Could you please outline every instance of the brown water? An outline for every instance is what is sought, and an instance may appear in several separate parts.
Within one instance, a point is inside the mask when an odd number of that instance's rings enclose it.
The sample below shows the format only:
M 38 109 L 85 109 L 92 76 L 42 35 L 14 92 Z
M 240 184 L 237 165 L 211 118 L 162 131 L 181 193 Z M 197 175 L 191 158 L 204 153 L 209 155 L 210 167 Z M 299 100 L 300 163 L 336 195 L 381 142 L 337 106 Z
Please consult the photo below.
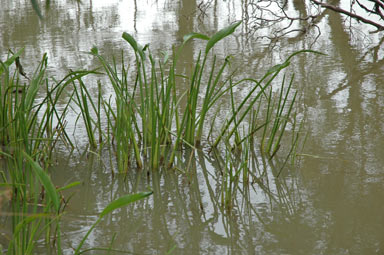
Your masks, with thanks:
M 103 220 L 87 241 L 86 247 L 108 247 L 113 243 L 113 248 L 136 254 L 166 254 L 169 250 L 175 254 L 384 254 L 384 57 L 383 34 L 363 35 L 359 30 L 368 31 L 366 27 L 359 25 L 351 31 L 344 26 L 340 15 L 329 12 L 319 24 L 321 35 L 317 40 L 314 32 L 305 37 L 292 35 L 279 41 L 272 49 L 269 40 L 256 38 L 265 31 L 252 30 L 252 19 L 245 20 L 241 29 L 216 47 L 216 53 L 222 56 L 226 53 L 234 55 L 234 63 L 242 68 L 244 75 L 258 76 L 274 64 L 280 62 L 294 51 L 310 47 L 325 52 L 327 56 L 302 55 L 296 58 L 288 71 L 296 75 L 295 87 L 299 90 L 302 113 L 308 118 L 305 127 L 308 137 L 298 165 L 284 169 L 284 174 L 277 179 L 273 177 L 274 163 L 260 160 L 260 164 L 269 174 L 246 189 L 241 187 L 231 215 L 220 208 L 220 190 L 215 171 L 217 163 L 205 151 L 190 155 L 185 152 L 187 174 L 172 172 L 130 172 L 127 177 L 119 176 L 112 178 L 110 167 L 91 154 L 59 158 L 53 172 L 54 182 L 59 186 L 78 180 L 83 182 L 82 186 L 76 187 L 63 220 L 63 244 L 65 254 L 70 254 L 104 207 L 115 198 L 123 194 L 151 189 L 155 192 L 151 198 L 120 210 Z M 44 52 L 48 52 L 51 76 L 61 77 L 68 69 L 91 68 L 97 64 L 86 53 L 95 44 L 104 55 L 119 54 L 120 49 L 128 49 L 128 45 L 120 38 L 123 31 L 133 34 L 142 45 L 149 43 L 153 52 L 164 50 L 170 51 L 172 44 L 180 43 L 184 34 L 194 31 L 210 34 L 236 20 L 247 18 L 243 1 L 206 1 L 206 6 L 195 0 L 101 1 L 54 1 L 44 22 L 40 21 L 27 1 L 0 0 L 0 55 L 3 61 L 8 49 L 26 48 L 22 59 L 27 73 L 31 73 Z M 196 42 L 187 47 L 180 70 L 187 69 L 202 46 Z M 303 12 L 299 1 L 292 1 L 290 7 L 292 12 Z M 39 254 L 50 254 L 49 249 L 41 245 Z M 81 143 L 81 128 L 77 136 Z

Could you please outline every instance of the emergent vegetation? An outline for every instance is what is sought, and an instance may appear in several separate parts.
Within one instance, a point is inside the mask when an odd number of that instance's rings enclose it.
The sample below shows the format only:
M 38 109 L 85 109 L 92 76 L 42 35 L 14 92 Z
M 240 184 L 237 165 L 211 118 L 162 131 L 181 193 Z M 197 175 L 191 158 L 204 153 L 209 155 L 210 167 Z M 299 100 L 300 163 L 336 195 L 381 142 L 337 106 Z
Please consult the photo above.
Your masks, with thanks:
M 78 120 L 82 119 L 88 136 L 90 150 L 100 154 L 102 148 L 109 148 L 121 174 L 138 167 L 155 170 L 180 169 L 178 164 L 182 159 L 178 157 L 180 150 L 189 149 L 208 148 L 218 160 L 222 173 L 222 205 L 229 210 L 238 185 L 247 185 L 255 167 L 253 159 L 260 156 L 271 159 L 277 155 L 289 127 L 290 136 L 283 166 L 294 155 L 299 142 L 300 122 L 296 120 L 295 109 L 296 92 L 292 92 L 293 77 L 277 79 L 280 72 L 290 65 L 290 61 L 297 53 L 317 53 L 309 50 L 295 52 L 283 63 L 273 67 L 259 80 L 252 77 L 238 80 L 229 68 L 230 57 L 220 61 L 211 52 L 216 43 L 233 33 L 241 22 L 236 22 L 210 37 L 197 33 L 188 34 L 179 48 L 175 49 L 171 56 L 158 60 L 152 55 L 148 46 L 141 47 L 129 33 L 123 33 L 123 37 L 134 51 L 135 63 L 133 71 L 129 70 L 123 56 L 121 64 L 109 63 L 94 46 L 90 53 L 101 62 L 102 70 L 108 75 L 114 94 L 111 98 L 103 98 L 100 81 L 98 85 L 98 94 L 96 98 L 92 97 L 83 78 L 90 75 L 100 75 L 101 71 L 73 71 L 59 81 L 51 80 L 46 77 L 47 59 L 45 55 L 26 87 L 21 84 L 22 67 L 19 60 L 22 50 L 10 55 L 5 62 L 0 62 L 0 140 L 2 147 L 1 153 L 6 170 L 1 172 L 2 185 L 9 190 L 11 203 L 10 210 L 13 232 L 7 250 L 8 254 L 32 254 L 36 242 L 45 236 L 46 242 L 57 245 L 57 253 L 61 255 L 60 219 L 68 201 L 62 198 L 61 192 L 80 183 L 74 182 L 64 187 L 55 187 L 50 178 L 48 171 L 58 144 L 64 145 L 71 151 L 75 146 L 66 129 L 68 112 L 78 108 L 80 112 Z M 176 70 L 178 60 L 186 43 L 193 39 L 207 40 L 205 50 L 197 56 L 190 76 L 178 74 Z M 89 234 L 105 215 L 131 202 L 149 196 L 151 191 L 122 197 L 107 206 L 76 248 L 75 254 L 81 254 L 84 242 Z M 250 88 L 244 97 L 235 96 L 234 89 L 240 86 Z M 272 84 L 280 81 L 279 93 L 274 93 Z M 59 99 L 68 98 L 64 107 L 57 108 Z M 12 63 L 17 63 L 17 69 L 11 72 Z M 226 114 L 218 119 L 218 111 Z M 184 91 L 180 84 L 188 84 Z M 219 108 L 226 103 L 227 109 Z

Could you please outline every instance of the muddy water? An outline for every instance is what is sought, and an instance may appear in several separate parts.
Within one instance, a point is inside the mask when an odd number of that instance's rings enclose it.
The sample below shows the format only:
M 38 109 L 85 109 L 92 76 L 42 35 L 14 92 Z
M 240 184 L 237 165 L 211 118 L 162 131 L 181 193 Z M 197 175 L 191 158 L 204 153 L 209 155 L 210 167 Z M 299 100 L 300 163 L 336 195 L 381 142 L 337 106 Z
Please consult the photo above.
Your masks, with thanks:
M 371 29 L 358 25 L 357 29 L 347 30 L 343 23 L 343 16 L 329 12 L 318 25 L 322 32 L 319 38 L 314 32 L 305 37 L 292 35 L 273 45 L 268 40 L 257 38 L 263 31 L 254 30 L 252 19 L 245 20 L 240 32 L 217 46 L 216 53 L 220 55 L 226 53 L 234 55 L 234 62 L 247 75 L 258 76 L 296 50 L 310 48 L 324 52 L 327 56 L 301 55 L 294 60 L 289 72 L 295 73 L 295 88 L 299 90 L 302 112 L 307 118 L 305 130 L 308 136 L 306 146 L 298 157 L 300 163 L 294 167 L 287 167 L 278 179 L 273 177 L 274 163 L 260 159 L 259 163 L 269 173 L 262 180 L 246 187 L 241 186 L 231 214 L 220 208 L 220 188 L 215 171 L 217 162 L 204 151 L 193 154 L 184 153 L 186 175 L 179 172 L 130 172 L 126 178 L 119 176 L 112 178 L 110 166 L 94 155 L 80 152 L 59 159 L 52 172 L 55 184 L 60 186 L 75 181 L 83 181 L 82 185 L 73 189 L 73 194 L 62 223 L 64 254 L 70 254 L 103 208 L 111 201 L 122 194 L 151 189 L 155 192 L 152 197 L 121 210 L 106 218 L 92 234 L 86 243 L 86 247 L 108 247 L 137 254 L 164 254 L 168 252 L 175 254 L 384 254 L 384 74 L 384 50 L 382 34 L 364 35 L 359 32 Z M 104 55 L 117 54 L 128 45 L 120 38 L 123 31 L 133 34 L 142 45 L 149 43 L 153 52 L 171 49 L 171 45 L 180 43 L 184 34 L 194 31 L 210 34 L 233 21 L 250 17 L 244 10 L 242 1 L 206 1 L 205 5 L 193 0 L 167 1 L 82 1 L 81 5 L 73 1 L 54 1 L 45 15 L 45 22 L 40 21 L 27 1 L 12 1 L 0 0 L 0 54 L 3 61 L 9 48 L 16 50 L 25 46 L 22 62 L 27 73 L 31 73 L 44 52 L 49 54 L 50 74 L 59 77 L 70 69 L 93 68 L 97 63 L 86 53 L 95 44 Z M 196 42 L 187 47 L 179 71 L 187 70 L 201 45 Z M 291 12 L 305 12 L 297 0 L 290 4 Z M 49 253 L 49 249 L 40 244 L 41 254 Z

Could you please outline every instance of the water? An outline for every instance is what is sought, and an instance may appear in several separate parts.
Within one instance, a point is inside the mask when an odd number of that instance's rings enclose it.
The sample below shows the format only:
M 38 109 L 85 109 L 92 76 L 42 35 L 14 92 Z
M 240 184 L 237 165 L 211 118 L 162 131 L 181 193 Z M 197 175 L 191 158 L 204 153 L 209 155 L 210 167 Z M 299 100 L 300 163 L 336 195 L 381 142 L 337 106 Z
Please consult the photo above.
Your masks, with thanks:
M 241 68 L 243 75 L 259 76 L 273 65 L 282 61 L 293 51 L 311 47 L 324 53 L 328 56 L 301 55 L 294 60 L 288 72 L 295 73 L 295 88 L 300 91 L 301 110 L 307 119 L 305 130 L 308 136 L 305 148 L 299 157 L 300 163 L 294 167 L 287 167 L 279 179 L 274 178 L 272 173 L 278 166 L 278 162 L 259 162 L 269 174 L 237 192 L 237 199 L 231 214 L 220 208 L 220 190 L 215 171 L 217 162 L 205 151 L 191 155 L 185 152 L 187 174 L 176 172 L 147 173 L 132 171 L 126 176 L 111 176 L 111 168 L 92 154 L 64 156 L 53 168 L 54 183 L 59 186 L 75 181 L 82 181 L 82 185 L 68 191 L 66 196 L 74 192 L 62 221 L 63 245 L 66 254 L 70 254 L 104 207 L 120 195 L 150 189 L 154 190 L 154 195 L 146 200 L 120 210 L 104 219 L 86 243 L 86 247 L 110 247 L 138 254 L 164 254 L 170 251 L 177 254 L 384 254 L 384 205 L 382 201 L 384 193 L 384 127 L 383 122 L 384 90 L 383 45 L 382 34 L 363 35 L 358 29 L 365 31 L 371 29 L 360 24 L 350 31 L 343 24 L 339 14 L 328 12 L 318 25 L 321 30 L 320 38 L 314 31 L 305 37 L 292 34 L 272 45 L 267 38 L 258 38 L 267 31 L 251 30 L 256 23 L 253 19 L 245 20 L 240 31 L 217 46 L 214 51 L 221 57 L 226 53 L 234 55 L 234 64 Z M 120 49 L 129 49 L 127 44 L 121 37 L 122 32 L 130 32 L 143 45 L 149 42 L 152 52 L 170 51 L 173 44 L 179 44 L 184 34 L 193 31 L 210 34 L 234 21 L 247 17 L 241 1 L 206 1 L 204 5 L 192 0 L 168 1 L 83 1 L 82 5 L 71 1 L 55 1 L 51 6 L 44 22 L 40 21 L 27 1 L 0 1 L 0 55 L 3 60 L 9 47 L 14 50 L 26 47 L 21 60 L 27 73 L 31 73 L 44 52 L 48 52 L 51 76 L 62 77 L 71 69 L 92 69 L 98 64 L 87 53 L 95 44 L 104 55 L 120 54 Z M 196 42 L 188 46 L 179 69 L 185 72 L 203 44 Z M 296 0 L 289 4 L 291 14 L 302 10 Z M 39 242 L 39 254 L 49 253 L 49 249 Z

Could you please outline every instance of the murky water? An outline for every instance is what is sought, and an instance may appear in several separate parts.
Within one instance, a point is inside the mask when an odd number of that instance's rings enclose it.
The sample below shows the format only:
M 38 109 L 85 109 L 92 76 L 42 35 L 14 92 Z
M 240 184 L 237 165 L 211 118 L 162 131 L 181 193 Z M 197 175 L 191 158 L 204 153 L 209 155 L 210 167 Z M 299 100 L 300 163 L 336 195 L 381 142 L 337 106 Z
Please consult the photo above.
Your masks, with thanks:
M 275 63 L 279 63 L 295 50 L 310 48 L 324 52 L 327 56 L 302 55 L 296 58 L 289 72 L 295 73 L 295 87 L 299 90 L 302 112 L 308 117 L 305 129 L 308 135 L 306 147 L 298 158 L 301 162 L 295 167 L 287 167 L 278 179 L 272 175 L 277 162 L 258 161 L 268 174 L 250 185 L 241 186 L 231 215 L 220 207 L 220 188 L 214 172 L 217 164 L 205 151 L 190 155 L 185 151 L 185 174 L 177 172 L 131 172 L 126 176 L 111 176 L 111 168 L 93 154 L 73 155 L 59 159 L 52 172 L 56 186 L 80 180 L 84 184 L 70 191 L 75 193 L 69 204 L 63 219 L 63 244 L 65 254 L 70 254 L 104 207 L 121 194 L 151 189 L 155 192 L 151 198 L 120 210 L 104 219 L 86 243 L 86 247 L 109 247 L 135 254 L 237 254 L 384 254 L 384 57 L 383 34 L 363 35 L 359 30 L 368 28 L 360 25 L 350 31 L 343 25 L 341 15 L 329 12 L 319 24 L 321 35 L 312 32 L 306 37 L 292 35 L 271 45 L 270 40 L 257 38 L 263 31 L 254 30 L 252 19 L 246 19 L 240 31 L 217 46 L 216 53 L 222 56 L 226 53 L 234 55 L 234 64 L 239 65 L 245 74 L 259 76 Z M 60 78 L 70 69 L 92 68 L 97 65 L 87 53 L 94 44 L 106 55 L 119 54 L 121 49 L 128 49 L 128 44 L 120 38 L 123 31 L 132 33 L 142 45 L 149 43 L 153 52 L 170 51 L 172 45 L 180 43 L 184 34 L 193 31 L 210 34 L 236 20 L 247 18 L 243 1 L 206 1 L 202 4 L 196 0 L 159 1 L 82 1 L 81 5 L 73 1 L 54 1 L 46 14 L 46 20 L 41 22 L 27 1 L 14 1 L 0 0 L 0 55 L 3 60 L 9 48 L 15 50 L 26 47 L 22 59 L 27 73 L 31 73 L 44 52 L 49 54 L 50 74 Z M 187 69 L 202 46 L 196 42 L 187 47 L 180 70 Z M 303 12 L 299 0 L 290 3 L 290 12 Z M 49 249 L 41 245 L 41 254 L 49 253 Z

